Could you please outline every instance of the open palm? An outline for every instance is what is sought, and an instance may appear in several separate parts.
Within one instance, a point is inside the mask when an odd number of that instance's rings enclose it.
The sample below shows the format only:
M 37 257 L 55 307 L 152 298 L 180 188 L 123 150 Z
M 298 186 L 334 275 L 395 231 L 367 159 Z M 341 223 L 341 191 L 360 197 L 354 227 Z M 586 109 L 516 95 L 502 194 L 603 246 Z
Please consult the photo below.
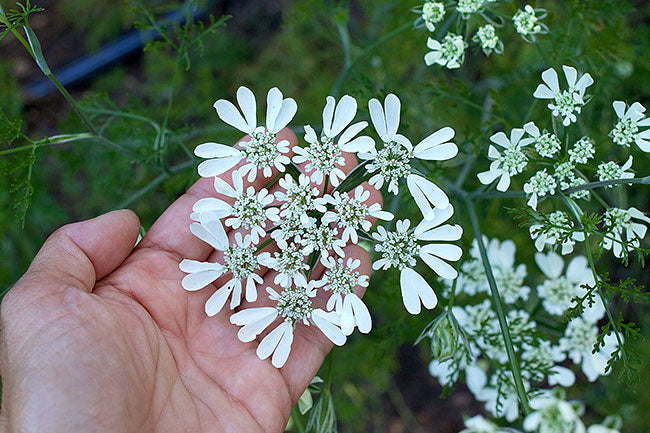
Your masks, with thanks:
M 275 369 L 269 360 L 260 360 L 255 353 L 256 343 L 242 343 L 236 338 L 237 328 L 228 321 L 233 311 L 225 310 L 213 317 L 207 317 L 203 310 L 204 303 L 224 279 L 198 292 L 185 292 L 180 285 L 183 274 L 177 267 L 183 258 L 215 261 L 220 255 L 188 231 L 191 206 L 200 198 L 216 195 L 211 180 L 201 179 L 160 217 L 137 247 L 133 249 L 139 230 L 138 218 L 130 211 L 115 211 L 91 220 L 65 226 L 50 237 L 34 260 L 28 271 L 2 302 L 2 340 L 0 366 L 3 382 L 1 419 L 6 431 L 35 432 L 282 432 L 285 426 L 292 406 L 310 382 L 332 345 L 315 327 L 298 326 L 290 357 L 282 369 Z M 362 259 L 361 273 L 370 274 L 370 259 L 361 247 L 350 246 L 345 255 Z M 273 286 L 273 271 L 268 271 L 261 287 Z M 295 135 L 286 129 L 277 135 L 296 143 Z M 266 305 L 265 294 L 261 291 L 256 306 Z M 260 176 L 256 181 L 261 188 L 268 180 Z

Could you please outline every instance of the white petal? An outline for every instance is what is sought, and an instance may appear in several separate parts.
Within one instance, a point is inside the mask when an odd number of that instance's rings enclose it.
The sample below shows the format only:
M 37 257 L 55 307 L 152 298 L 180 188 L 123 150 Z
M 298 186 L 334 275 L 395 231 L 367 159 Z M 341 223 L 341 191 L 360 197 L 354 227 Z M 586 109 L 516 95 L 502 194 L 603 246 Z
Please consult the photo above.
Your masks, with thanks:
M 350 294 L 346 296 L 346 300 L 350 297 L 350 303 L 352 307 L 357 326 L 361 333 L 369 333 L 372 327 L 372 322 L 370 314 L 367 307 L 359 297 L 355 294 Z
M 442 260 L 430 254 L 423 253 L 419 256 L 433 271 L 443 278 L 448 279 L 454 279 L 458 276 L 458 272 L 450 265 Z
M 254 95 L 252 91 L 244 86 L 240 86 L 237 91 L 237 100 L 239 105 L 241 109 L 249 129 L 253 130 L 257 127 L 256 112 L 256 100 Z
M 569 86 L 570 87 L 574 86 L 577 80 L 577 70 L 571 66 L 563 65 L 562 67 Z
M 366 127 L 368 126 L 368 122 L 362 121 L 351 125 L 343 132 L 339 138 L 338 142 L 339 146 L 343 146 L 350 141 L 360 132 Z M 374 140 L 373 143 L 374 145 Z
M 371 119 L 376 131 L 379 136 L 385 143 L 390 141 L 387 134 L 386 124 L 386 120 L 384 116 L 384 112 L 380 102 L 374 98 L 369 101 L 368 106 Z
M 226 123 L 245 133 L 249 134 L 253 132 L 255 128 L 251 128 L 234 105 L 229 101 L 222 99 L 215 102 L 214 106 L 220 119 Z
M 433 290 L 423 277 L 413 270 L 409 268 L 404 268 L 400 274 L 400 285 L 404 304 L 408 312 L 412 314 L 419 314 L 421 310 L 421 303 L 425 308 L 430 309 L 434 308 L 437 304 L 437 296 Z
M 231 146 L 226 145 L 212 142 L 207 142 L 197 146 L 194 150 L 195 155 L 202 158 L 219 158 L 235 156 L 241 156 L 241 151 Z
M 434 255 L 445 260 L 454 261 L 459 260 L 462 255 L 462 250 L 459 246 L 451 244 L 427 244 L 420 249 L 421 253 L 430 254 Z
M 230 323 L 240 326 L 254 323 L 270 315 L 275 314 L 277 310 L 273 307 L 258 307 L 254 308 L 245 309 L 233 314 L 230 318 Z
M 281 368 L 286 362 L 290 353 L 292 343 L 293 339 L 293 327 L 289 323 L 285 322 L 284 327 L 282 336 L 273 354 L 272 361 L 272 365 L 277 368 Z
M 273 126 L 270 130 L 271 133 L 277 133 L 289 124 L 289 123 L 294 117 L 297 111 L 297 105 L 296 101 L 292 98 L 287 98 L 283 100 L 279 113 L 278 113 Z
M 323 333 L 323 334 L 335 344 L 339 346 L 345 344 L 346 338 L 341 329 L 332 323 L 331 318 L 327 313 L 319 309 L 315 309 L 312 314 L 312 319 L 314 323 Z
M 189 274 L 184 277 L 181 284 L 184 289 L 188 291 L 196 291 L 201 289 L 205 287 L 213 282 L 221 276 L 223 272 L 222 270 L 203 270 L 205 271 L 194 272 Z
M 362 136 L 354 139 L 340 146 L 341 150 L 345 152 L 357 153 L 358 152 L 368 152 L 375 148 L 375 142 L 371 137 L 367 136 Z
M 416 156 L 421 159 L 440 160 L 446 160 L 456 156 L 458 149 L 453 143 L 446 143 L 454 137 L 455 131 L 449 127 L 445 127 L 430 135 L 421 141 L 414 149 Z
M 546 70 L 541 74 L 543 80 L 549 87 L 554 93 L 558 93 L 560 90 L 557 72 L 554 69 L 550 68 Z
M 549 278 L 555 279 L 559 277 L 562 273 L 564 266 L 564 262 L 560 255 L 556 253 L 551 251 L 546 254 L 536 253 L 534 257 L 536 263 L 542 272 Z
M 331 137 L 331 132 L 333 120 L 334 112 L 336 101 L 331 95 L 326 98 L 326 105 L 324 108 L 322 116 L 323 120 L 323 132 L 326 136 Z
M 431 220 L 434 216 L 433 207 L 442 208 L 449 206 L 449 200 L 445 192 L 432 182 L 418 175 L 409 175 L 407 178 L 407 186 L 416 203 L 426 219 Z
M 399 129 L 401 104 L 399 98 L 393 94 L 389 94 L 386 98 L 384 103 L 385 111 L 385 115 L 387 131 L 387 137 L 391 140 L 397 133 L 398 127 Z
M 232 290 L 232 285 L 228 284 L 222 287 L 215 292 L 207 301 L 205 305 L 205 311 L 208 316 L 213 316 L 217 314 L 221 311 L 227 300 Z
M 348 95 L 344 95 L 338 102 L 335 112 L 332 128 L 329 136 L 334 137 L 340 133 L 353 119 L 357 111 L 357 101 L 352 97 Z
M 266 359 L 271 355 L 278 345 L 285 331 L 287 326 L 292 327 L 288 322 L 283 322 L 266 335 L 257 347 L 256 352 L 257 356 L 261 359 Z
M 201 162 L 198 167 L 198 172 L 201 177 L 209 177 L 218 176 L 224 173 L 237 165 L 243 158 L 239 155 L 236 156 L 224 157 L 216 159 L 212 159 Z
M 267 98 L 266 125 L 267 129 L 271 132 L 274 128 L 275 122 L 277 118 L 281 108 L 283 100 L 283 96 L 281 92 L 277 87 L 273 87 L 268 91 Z

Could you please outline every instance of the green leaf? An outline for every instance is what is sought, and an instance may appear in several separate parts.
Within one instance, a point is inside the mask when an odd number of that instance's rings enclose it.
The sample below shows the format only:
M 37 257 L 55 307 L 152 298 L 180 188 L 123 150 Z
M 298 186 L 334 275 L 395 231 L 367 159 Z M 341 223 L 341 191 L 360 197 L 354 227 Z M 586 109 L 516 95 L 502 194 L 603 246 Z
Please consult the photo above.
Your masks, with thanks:
M 52 75 L 51 71 L 44 58 L 39 40 L 38 39 L 33 31 L 29 25 L 23 26 L 26 33 L 28 41 L 32 50 L 35 60 L 39 67 L 45 75 Z

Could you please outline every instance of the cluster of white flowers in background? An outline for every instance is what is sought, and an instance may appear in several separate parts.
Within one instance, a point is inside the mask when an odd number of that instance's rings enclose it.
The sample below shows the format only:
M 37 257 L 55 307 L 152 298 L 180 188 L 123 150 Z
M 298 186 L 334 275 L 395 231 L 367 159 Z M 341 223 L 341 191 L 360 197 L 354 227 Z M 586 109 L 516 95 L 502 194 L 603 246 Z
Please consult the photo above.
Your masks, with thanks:
M 593 181 L 608 181 L 634 178 L 631 154 L 622 165 L 614 161 L 603 161 L 598 164 L 594 174 L 594 159 L 598 149 L 602 144 L 587 136 L 572 137 L 570 126 L 575 124 L 584 106 L 590 100 L 586 90 L 595 82 L 588 73 L 579 76 L 575 67 L 562 66 L 568 87 L 560 87 L 558 73 L 553 69 L 547 69 L 542 74 L 542 80 L 533 95 L 536 99 L 549 100 L 548 107 L 552 115 L 552 129 L 542 129 L 535 122 L 528 122 L 521 128 L 512 129 L 509 137 L 503 132 L 496 133 L 490 139 L 492 143 L 488 150 L 488 158 L 492 161 L 489 170 L 478 174 L 481 183 L 489 185 L 498 179 L 496 190 L 503 192 L 509 189 L 513 177 L 533 169 L 537 170 L 525 182 L 522 189 L 528 198 L 528 205 L 537 212 L 541 200 L 565 191 L 569 198 L 575 200 L 588 200 L 593 196 L 591 191 L 579 188 L 589 182 L 589 174 L 595 175 Z M 602 215 L 603 220 L 602 247 L 613 252 L 617 258 L 627 257 L 628 253 L 639 246 L 647 231 L 650 220 L 640 211 L 633 207 L 625 209 L 613 207 L 605 209 Z M 585 241 L 584 232 L 566 212 L 554 211 L 531 225 L 530 233 L 538 252 L 547 247 L 553 248 L 560 246 L 562 254 L 572 253 L 575 243 Z M 618 121 L 608 135 L 615 144 L 627 147 L 635 143 L 643 152 L 650 152 L 650 129 L 640 129 L 650 125 L 650 119 L 645 118 L 645 108 L 637 102 L 628 107 L 623 101 L 615 101 L 613 105 Z M 559 135 L 556 119 L 561 120 L 564 128 Z
M 368 286 L 367 266 L 362 266 L 359 258 L 350 255 L 350 245 L 366 246 L 374 241 L 378 257 L 372 269 L 399 269 L 402 299 L 408 312 L 416 314 L 424 307 L 430 309 L 437 305 L 437 296 L 425 279 L 414 269 L 418 258 L 442 278 L 454 279 L 458 272 L 447 262 L 460 260 L 462 249 L 449 242 L 461 239 L 462 227 L 447 223 L 455 212 L 447 196 L 436 184 L 411 170 L 411 160 L 442 161 L 454 158 L 459 149 L 451 141 L 455 131 L 448 127 L 440 129 L 413 146 L 408 138 L 399 133 L 401 103 L 397 96 L 389 94 L 382 105 L 377 99 L 369 100 L 368 109 L 379 143 L 369 136 L 359 134 L 369 125 L 367 121 L 354 122 L 357 112 L 357 101 L 347 94 L 338 100 L 330 96 L 326 98 L 320 134 L 310 125 L 304 126 L 306 146 L 293 145 L 277 136 L 291 122 L 297 111 L 297 103 L 274 88 L 268 91 L 265 125 L 258 126 L 256 98 L 248 88 L 240 87 L 237 92 L 238 108 L 229 101 L 220 98 L 214 105 L 220 119 L 247 135 L 237 146 L 210 142 L 199 145 L 194 152 L 205 160 L 199 166 L 199 175 L 214 179 L 214 196 L 200 199 L 194 205 L 189 228 L 193 234 L 213 247 L 216 252 L 209 261 L 183 260 L 179 268 L 186 273 L 181 285 L 188 291 L 217 288 L 204 305 L 207 316 L 219 315 L 228 301 L 230 310 L 238 309 L 228 320 L 239 327 L 238 336 L 242 342 L 251 342 L 265 332 L 256 350 L 260 359 L 270 358 L 275 367 L 281 368 L 288 360 L 296 327 L 314 325 L 335 344 L 342 345 L 356 327 L 364 334 L 371 330 L 372 316 L 356 291 Z M 398 220 L 394 231 L 379 225 L 375 233 L 369 233 L 374 221 L 393 221 L 394 215 L 382 209 L 381 188 L 397 195 L 400 183 L 404 183 L 423 215 L 422 220 L 412 228 L 409 220 Z M 360 179 L 351 162 L 356 156 L 362 160 Z
M 444 2 L 433 0 L 427 0 L 424 4 L 412 10 L 419 15 L 415 22 L 415 27 L 424 27 L 431 33 L 438 31 L 436 37 L 428 37 L 426 45 L 431 51 L 424 56 L 424 61 L 427 66 L 435 64 L 451 69 L 458 68 L 463 64 L 466 50 L 469 46 L 468 42 L 474 42 L 483 52 L 487 56 L 493 53 L 501 54 L 505 48 L 496 30 L 502 28 L 506 25 L 502 12 L 492 11 L 498 4 L 498 0 L 454 0 L 450 2 Z M 517 33 L 526 41 L 534 44 L 536 35 L 548 33 L 548 27 L 540 21 L 546 16 L 546 11 L 542 9 L 535 9 L 529 5 L 525 5 L 523 9 L 518 10 L 512 17 L 512 24 Z M 475 19 L 483 22 L 468 41 L 462 35 L 464 26 Z M 448 25 L 440 25 L 445 19 L 456 22 L 457 28 L 454 32 L 450 31 L 441 35 L 440 28 L 447 29 Z
M 561 256 L 553 252 L 535 254 L 535 261 L 544 278 L 536 281 L 529 276 L 525 265 L 516 263 L 516 248 L 513 240 L 483 239 L 498 288 L 507 306 L 506 316 L 512 340 L 516 349 L 526 390 L 536 396 L 531 402 L 531 408 L 542 416 L 533 414 L 523 422 L 525 431 L 575 431 L 552 428 L 560 422 L 581 423 L 580 419 L 567 413 L 557 418 L 547 419 L 544 413 L 548 404 L 566 405 L 558 400 L 546 400 L 551 397 L 550 390 L 538 390 L 545 383 L 552 387 L 570 387 L 577 378 L 568 361 L 580 368 L 587 380 L 594 382 L 599 376 L 609 374 L 606 369 L 607 361 L 618 345 L 612 334 L 605 337 L 603 346 L 594 351 L 598 334 L 597 322 L 605 316 L 605 309 L 600 299 L 586 306 L 582 314 L 565 323 L 562 336 L 546 335 L 535 320 L 538 315 L 544 320 L 549 316 L 562 319 L 572 305 L 572 299 L 586 295 L 587 286 L 594 286 L 594 278 L 586 258 L 577 254 L 567 264 Z M 519 418 L 519 404 L 503 339 L 489 293 L 489 287 L 475 240 L 468 260 L 463 263 L 456 281 L 446 280 L 446 297 L 453 289 L 456 300 L 464 296 L 463 306 L 452 306 L 451 313 L 463 335 L 454 333 L 446 338 L 432 337 L 433 353 L 445 353 L 435 345 L 453 342 L 456 346 L 449 356 L 432 360 L 429 366 L 430 373 L 446 386 L 451 386 L 464 374 L 468 388 L 494 417 L 504 417 L 509 423 Z M 495 425 L 479 416 L 466 421 L 467 432 L 502 431 Z

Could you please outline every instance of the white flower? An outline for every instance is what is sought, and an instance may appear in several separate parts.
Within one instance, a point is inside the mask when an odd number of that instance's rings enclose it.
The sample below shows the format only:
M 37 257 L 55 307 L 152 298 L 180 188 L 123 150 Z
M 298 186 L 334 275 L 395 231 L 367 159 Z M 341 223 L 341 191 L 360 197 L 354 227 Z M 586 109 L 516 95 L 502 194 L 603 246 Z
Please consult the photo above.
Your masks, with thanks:
M 543 157 L 552 158 L 561 148 L 561 143 L 557 136 L 551 132 L 544 130 L 542 134 L 538 128 L 532 121 L 523 126 L 524 130 L 530 135 L 533 141 L 536 152 Z
M 310 229 L 309 224 L 309 218 L 306 226 L 299 217 L 285 217 L 280 220 L 279 224 L 271 233 L 271 238 L 280 246 L 293 242 L 297 244 L 301 244 L 302 239 Z
M 482 415 L 477 415 L 473 417 L 465 420 L 464 424 L 466 428 L 460 431 L 460 433 L 503 433 L 512 432 L 512 430 L 506 430 L 502 429 L 495 424 L 486 419 Z
M 281 245 L 280 251 L 272 254 L 268 252 L 261 253 L 258 258 L 259 262 L 265 266 L 278 272 L 274 279 L 274 283 L 286 288 L 290 287 L 293 284 L 300 287 L 307 287 L 307 280 L 304 273 L 310 267 L 304 262 L 306 255 L 300 247 L 294 243 L 289 244 Z
M 458 0 L 457 6 L 456 8 L 458 12 L 462 14 L 465 19 L 469 18 L 469 14 L 477 12 L 481 10 L 486 0 Z
M 490 24 L 486 24 L 478 29 L 472 40 L 475 42 L 479 42 L 484 53 L 489 56 L 493 51 L 499 54 L 503 52 L 503 44 L 500 40 L 496 33 L 495 27 Z
M 225 225 L 234 229 L 243 228 L 249 231 L 253 244 L 259 243 L 261 237 L 266 235 L 267 222 L 277 222 L 279 218 L 279 209 L 270 206 L 274 198 L 264 187 L 257 192 L 253 186 L 249 186 L 244 190 L 241 168 L 232 173 L 233 187 L 220 177 L 215 177 L 215 191 L 235 199 L 232 205 L 220 199 L 212 197 L 200 199 L 194 204 L 191 218 L 195 220 L 202 212 L 209 211 L 214 213 L 220 218 L 225 218 Z
M 363 333 L 368 333 L 372 325 L 371 318 L 367 308 L 363 302 L 354 292 L 355 286 L 367 287 L 369 279 L 368 275 L 362 275 L 355 270 L 360 266 L 360 260 L 348 258 L 346 263 L 342 258 L 321 257 L 321 263 L 326 269 L 321 279 L 315 283 L 315 287 L 321 287 L 327 291 L 332 291 L 327 303 L 327 311 L 334 311 L 341 316 L 341 329 L 345 335 L 350 335 L 356 326 Z
M 497 318 L 493 310 L 489 299 L 485 299 L 480 304 L 474 305 L 465 305 L 464 307 L 456 306 L 452 307 L 452 311 L 458 322 L 465 331 L 471 335 L 478 335 L 490 323 L 496 320 Z
M 398 193 L 398 183 L 401 179 L 406 178 L 409 190 L 425 218 L 429 220 L 433 217 L 433 208 L 446 208 L 449 204 L 449 200 L 446 194 L 437 185 L 421 176 L 411 173 L 410 159 L 432 160 L 441 161 L 453 158 L 458 152 L 457 146 L 449 141 L 454 137 L 455 131 L 449 127 L 444 127 L 425 138 L 414 147 L 406 137 L 397 133 L 399 127 L 401 103 L 398 97 L 391 93 L 386 97 L 383 108 L 378 99 L 370 99 L 369 104 L 369 110 L 372 122 L 376 131 L 383 143 L 383 148 L 379 150 L 373 149 L 369 152 L 359 154 L 360 158 L 371 161 L 366 166 L 368 173 L 376 173 L 369 179 L 369 183 L 379 190 L 387 182 L 389 192 Z
M 284 178 L 279 179 L 279 186 L 285 190 L 275 192 L 275 199 L 281 203 L 279 216 L 285 218 L 298 217 L 304 226 L 309 220 L 307 213 L 317 208 L 317 200 L 320 195 L 319 190 L 311 185 L 309 177 L 301 173 L 297 183 L 290 174 L 286 174 Z
M 490 166 L 489 170 L 478 174 L 478 178 L 481 183 L 486 185 L 490 184 L 496 179 L 500 177 L 496 189 L 502 192 L 506 191 L 510 185 L 511 177 L 520 173 L 524 170 L 528 163 L 528 159 L 522 151 L 522 147 L 528 146 L 532 139 L 522 139 L 524 134 L 524 130 L 520 128 L 514 128 L 511 132 L 510 140 L 503 132 L 498 132 L 490 137 L 491 141 L 504 149 L 502 154 L 494 145 L 490 144 L 488 151 L 488 158 L 493 161 Z
M 435 63 L 441 66 L 445 66 L 449 69 L 459 68 L 464 61 L 465 53 L 465 49 L 467 45 L 462 36 L 451 33 L 449 33 L 443 38 L 442 43 L 432 38 L 428 38 L 427 43 L 427 47 L 432 50 L 424 55 L 425 64 L 429 66 Z
M 634 173 L 626 170 L 631 169 L 633 161 L 633 157 L 630 155 L 628 159 L 623 166 L 619 166 L 616 162 L 612 161 L 604 162 L 598 165 L 597 172 L 599 177 L 599 181 L 615 180 L 622 179 L 629 179 L 634 177 Z M 613 186 L 611 185 L 605 187 L 610 188 Z
M 588 160 L 593 158 L 595 153 L 594 142 L 591 138 L 587 137 L 583 137 L 574 144 L 573 148 L 568 151 L 570 157 L 570 161 L 576 164 L 586 164 Z
M 566 355 L 560 346 L 553 346 L 549 340 L 541 340 L 538 346 L 524 344 L 523 351 L 521 358 L 524 362 L 522 373 L 528 378 L 537 382 L 542 382 L 545 378 L 545 373 L 548 372 L 548 383 L 552 386 L 559 385 L 565 387 L 572 386 L 575 382 L 575 374 L 568 368 L 555 364 L 562 362 L 566 359 Z
M 445 7 L 442 2 L 434 1 L 428 1 L 422 5 L 422 9 L 421 16 L 428 30 L 432 32 L 435 30 L 435 24 L 443 20 L 445 13 Z
M 456 291 L 466 293 L 471 296 L 475 295 L 478 293 L 489 291 L 489 287 L 483 264 L 480 259 L 474 259 L 463 262 L 461 266 L 461 270 L 457 279 L 456 280 Z M 452 281 L 446 279 L 445 283 L 451 287 Z M 474 243 L 471 250 L 474 251 Z
M 256 353 L 260 359 L 265 359 L 272 355 L 272 365 L 279 369 L 283 366 L 288 358 L 293 340 L 295 327 L 298 322 L 309 325 L 310 321 L 320 329 L 327 338 L 337 345 L 343 345 L 347 339 L 338 325 L 336 315 L 313 307 L 311 298 L 315 296 L 316 290 L 309 287 L 299 287 L 285 290 L 279 293 L 267 286 L 269 298 L 277 302 L 276 307 L 260 307 L 244 309 L 230 316 L 230 322 L 242 327 L 238 332 L 239 339 L 244 342 L 252 341 L 279 317 L 284 321 L 264 337 L 257 347 Z
M 554 116 L 559 116 L 563 117 L 563 125 L 567 126 L 578 119 L 576 115 L 581 112 L 581 108 L 585 103 L 584 99 L 586 88 L 592 85 L 594 81 L 588 73 L 582 75 L 578 81 L 577 76 L 577 70 L 569 66 L 563 66 L 564 73 L 567 81 L 568 86 L 568 90 L 560 90 L 557 72 L 551 68 L 545 70 L 542 74 L 542 78 L 545 83 L 539 85 L 535 91 L 533 97 L 540 99 L 551 99 L 552 101 L 548 105 Z
M 440 225 L 453 216 L 453 206 L 449 205 L 446 209 L 436 210 L 434 218 L 430 221 L 424 220 L 409 232 L 410 220 L 397 221 L 395 232 L 388 232 L 380 225 L 372 236 L 377 242 L 375 246 L 376 251 L 381 254 L 381 258 L 373 262 L 373 269 L 387 269 L 393 267 L 400 270 L 400 282 L 403 301 L 408 313 L 417 314 L 421 311 L 421 304 L 430 309 L 434 308 L 437 303 L 437 296 L 426 280 L 413 269 L 418 257 L 440 276 L 449 279 L 457 278 L 458 272 L 444 260 L 455 261 L 459 260 L 462 254 L 461 248 L 455 245 L 446 243 L 430 243 L 423 246 L 418 245 L 418 241 L 425 241 L 429 242 L 458 240 L 462 235 L 462 228 L 458 225 Z
M 519 417 L 518 406 L 518 399 L 511 372 L 499 369 L 492 375 L 488 385 L 487 375 L 479 366 L 471 366 L 466 369 L 466 378 L 467 386 L 474 395 L 477 400 L 485 402 L 485 408 L 495 416 L 500 417 L 505 417 L 508 422 L 512 422 Z M 524 379 L 524 387 L 528 389 L 528 383 Z
M 487 357 L 505 365 L 508 361 L 506 346 L 498 319 L 488 322 L 486 328 L 482 330 L 483 338 L 479 342 Z M 530 316 L 526 311 L 514 309 L 508 312 L 507 317 L 507 323 L 514 346 L 521 346 L 525 344 L 531 344 L 533 340 L 533 336 L 536 330 L 536 322 L 532 321 Z
M 551 251 L 546 254 L 535 253 L 535 261 L 540 269 L 548 279 L 537 287 L 538 296 L 543 299 L 542 306 L 551 314 L 561 316 L 571 307 L 573 298 L 585 296 L 586 290 L 583 285 L 595 286 L 595 281 L 587 259 L 583 256 L 575 256 L 568 264 L 565 275 L 563 275 L 564 261 L 561 256 Z M 600 298 L 596 297 L 591 307 L 585 300 L 583 318 L 594 323 L 601 319 L 606 312 Z
M 644 238 L 648 228 L 645 225 L 634 221 L 639 220 L 650 225 L 650 219 L 637 209 L 633 207 L 626 210 L 614 207 L 607 210 L 604 215 L 603 220 L 606 231 L 603 238 L 603 248 L 608 250 L 612 249 L 615 256 L 621 258 L 634 248 L 640 246 L 640 240 Z M 625 232 L 625 239 L 623 239 L 623 232 Z
M 543 9 L 534 9 L 531 5 L 526 5 L 523 10 L 519 9 L 512 18 L 517 33 L 521 34 L 523 39 L 529 42 L 534 42 L 535 38 L 534 35 L 548 33 L 548 27 L 539 21 L 546 16 L 546 11 Z
M 571 359 L 576 364 L 581 364 L 582 370 L 590 382 L 594 381 L 601 375 L 609 374 L 609 371 L 605 374 L 607 363 L 613 352 L 618 346 L 615 336 L 611 333 L 605 336 L 603 344 L 596 353 L 592 353 L 596 342 L 599 331 L 597 325 L 590 321 L 577 317 L 570 321 L 565 331 L 564 337 L 560 338 L 559 342 L 562 349 L 566 351 Z
M 607 426 L 598 424 L 597 425 L 593 425 L 588 427 L 587 429 L 587 433 L 620 433 L 620 432 L 619 428 L 611 428 Z
M 234 244 L 223 249 L 223 264 L 219 263 L 202 262 L 185 259 L 180 263 L 179 268 L 184 272 L 189 273 L 182 279 L 182 285 L 185 290 L 196 291 L 212 283 L 225 273 L 231 273 L 232 278 L 217 290 L 207 301 L 205 305 L 205 311 L 208 316 L 214 316 L 220 312 L 230 296 L 230 309 L 236 308 L 240 304 L 245 281 L 245 296 L 247 301 L 252 302 L 257 301 L 257 284 L 261 284 L 263 280 L 256 272 L 260 268 L 256 255 L 256 247 L 251 244 L 249 236 L 242 237 L 241 233 L 236 233 Z M 207 214 L 202 214 L 200 228 L 194 227 L 193 233 L 203 240 L 207 241 L 214 236 L 212 228 L 215 224 L 219 224 L 218 220 L 205 219 Z
M 537 209 L 538 197 L 542 197 L 555 194 L 555 189 L 557 186 L 557 182 L 551 175 L 547 173 L 546 169 L 544 169 L 539 171 L 529 179 L 529 181 L 525 184 L 523 189 L 525 193 L 529 195 L 530 197 L 527 203 L 529 206 L 535 210 Z
M 530 402 L 530 406 L 533 411 L 524 420 L 523 426 L 526 431 L 534 431 L 538 433 L 585 433 L 586 429 L 572 405 L 547 393 L 548 394 L 533 398 Z
M 293 118 L 297 110 L 297 103 L 291 98 L 284 98 L 280 90 L 275 87 L 269 90 L 267 98 L 266 127 L 257 127 L 256 108 L 256 98 L 248 88 L 241 86 L 237 92 L 237 100 L 242 113 L 230 102 L 224 99 L 220 99 L 213 104 L 218 116 L 226 123 L 249 135 L 251 140 L 240 143 L 243 148 L 239 149 L 217 143 L 205 143 L 198 146 L 195 150 L 195 154 L 200 157 L 209 159 L 201 163 L 198 168 L 199 174 L 203 177 L 217 176 L 234 167 L 244 157 L 247 162 L 242 168 L 244 174 L 248 172 L 248 179 L 251 183 L 256 178 L 258 169 L 262 169 L 265 177 L 271 177 L 273 166 L 282 172 L 285 165 L 291 161 L 285 154 L 289 151 L 289 142 L 285 139 L 276 144 L 276 134 L 286 126 Z
M 305 168 L 306 173 L 310 173 L 311 180 L 320 185 L 327 176 L 335 188 L 346 175 L 339 167 L 345 165 L 345 160 L 341 152 L 367 152 L 374 148 L 374 140 L 367 136 L 355 137 L 369 124 L 364 121 L 350 125 L 357 112 L 357 101 L 349 95 L 344 95 L 338 102 L 331 96 L 326 97 L 326 103 L 323 113 L 323 127 L 320 139 L 310 125 L 305 125 L 305 140 L 310 145 L 304 148 L 297 146 L 293 148 L 295 155 L 292 160 L 297 164 L 306 163 Z
M 584 233 L 580 231 L 573 231 L 574 226 L 568 215 L 562 211 L 554 211 L 548 215 L 548 219 L 543 223 L 531 224 L 530 229 L 531 239 L 535 240 L 535 247 L 540 253 L 546 245 L 554 247 L 560 242 L 561 244 L 561 254 L 565 255 L 573 252 L 575 243 L 584 241 Z
M 650 128 L 640 132 L 639 127 L 646 127 L 650 126 L 650 118 L 645 118 L 645 107 L 637 102 L 633 103 L 628 109 L 624 101 L 614 101 L 613 106 L 619 120 L 609 134 L 616 144 L 629 147 L 632 142 L 636 143 L 643 152 L 650 152 Z
M 328 256 L 330 251 L 334 251 L 338 256 L 343 257 L 346 255 L 343 249 L 348 243 L 339 236 L 339 230 L 324 223 L 319 224 L 315 218 L 310 218 L 305 231 L 298 242 L 303 246 L 303 254 L 308 255 L 315 250 L 319 251 L 321 256 Z
M 370 192 L 364 189 L 361 184 L 355 188 L 353 195 L 336 191 L 332 195 L 326 194 L 320 201 L 321 205 L 329 204 L 333 206 L 333 210 L 326 210 L 322 218 L 322 224 L 336 223 L 339 227 L 343 229 L 342 240 L 347 243 L 350 239 L 353 244 L 358 243 L 358 235 L 357 230 L 361 229 L 367 232 L 372 226 L 372 222 L 367 218 L 371 217 L 388 221 L 393 219 L 393 215 L 389 212 L 383 211 L 379 203 L 374 203 L 369 206 L 363 203 L 370 197 Z

